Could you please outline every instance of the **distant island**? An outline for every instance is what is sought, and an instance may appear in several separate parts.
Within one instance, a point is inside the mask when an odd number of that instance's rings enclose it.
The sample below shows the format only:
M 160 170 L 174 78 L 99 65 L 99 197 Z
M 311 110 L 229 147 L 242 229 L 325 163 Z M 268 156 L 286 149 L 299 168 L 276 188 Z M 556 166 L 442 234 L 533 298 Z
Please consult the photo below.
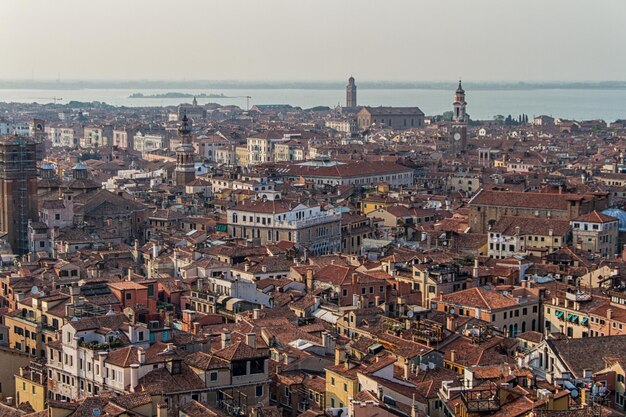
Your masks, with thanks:
M 134 93 L 129 96 L 129 98 L 135 98 L 162 99 L 167 99 L 190 98 L 234 98 L 226 96 L 222 93 L 218 94 L 204 94 L 206 93 L 195 94 L 175 92 L 169 92 L 167 93 L 155 94 L 145 95 L 141 93 Z

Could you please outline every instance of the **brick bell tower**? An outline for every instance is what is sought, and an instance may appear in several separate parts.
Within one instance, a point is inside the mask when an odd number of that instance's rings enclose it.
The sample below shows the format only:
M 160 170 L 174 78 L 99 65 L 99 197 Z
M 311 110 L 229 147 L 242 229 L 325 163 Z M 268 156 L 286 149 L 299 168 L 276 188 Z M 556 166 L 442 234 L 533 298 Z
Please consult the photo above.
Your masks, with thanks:
M 195 176 L 194 152 L 191 140 L 191 128 L 186 114 L 185 113 L 178 129 L 178 134 L 182 144 L 176 148 L 176 152 L 177 162 L 175 170 L 175 180 L 177 186 L 184 186 L 196 179 Z

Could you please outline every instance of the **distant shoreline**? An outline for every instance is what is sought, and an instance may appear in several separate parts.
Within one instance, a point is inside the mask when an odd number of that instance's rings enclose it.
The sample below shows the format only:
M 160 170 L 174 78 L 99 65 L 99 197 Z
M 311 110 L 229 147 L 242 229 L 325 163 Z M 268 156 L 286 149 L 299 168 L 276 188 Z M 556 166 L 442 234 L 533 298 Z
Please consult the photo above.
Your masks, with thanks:
M 167 92 L 169 93 L 156 94 L 152 94 L 134 93 L 129 96 L 130 99 L 140 98 L 143 99 L 167 99 L 190 98 L 236 98 L 234 97 L 227 96 L 222 93 L 218 94 L 209 94 L 201 93 L 197 94 L 174 92 Z
M 89 89 L 174 90 L 209 90 L 213 89 L 227 90 L 231 89 L 244 90 L 257 90 L 261 89 L 270 90 L 298 89 L 305 90 L 337 90 L 345 88 L 345 82 L 261 82 L 239 81 L 46 81 L 20 80 L 4 81 L 0 80 L 0 89 L 66 90 Z M 626 90 L 626 81 L 584 82 L 472 82 L 468 80 L 463 83 L 464 87 L 475 91 L 482 90 L 550 90 L 556 89 L 573 90 Z M 456 82 L 391 82 L 383 81 L 377 82 L 356 80 L 357 87 L 364 90 L 396 89 L 448 90 L 456 88 Z M 192 93 L 184 97 L 193 97 Z M 147 95 L 143 98 L 152 98 Z

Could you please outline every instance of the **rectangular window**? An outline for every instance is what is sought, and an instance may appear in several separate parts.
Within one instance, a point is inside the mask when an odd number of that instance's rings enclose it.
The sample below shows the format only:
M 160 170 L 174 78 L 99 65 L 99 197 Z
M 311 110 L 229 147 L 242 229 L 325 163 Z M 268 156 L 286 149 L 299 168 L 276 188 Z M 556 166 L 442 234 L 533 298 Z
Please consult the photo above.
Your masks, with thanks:
M 247 374 L 247 362 L 245 361 L 239 361 L 237 362 L 233 362 L 232 367 L 232 372 L 233 376 L 242 376 Z

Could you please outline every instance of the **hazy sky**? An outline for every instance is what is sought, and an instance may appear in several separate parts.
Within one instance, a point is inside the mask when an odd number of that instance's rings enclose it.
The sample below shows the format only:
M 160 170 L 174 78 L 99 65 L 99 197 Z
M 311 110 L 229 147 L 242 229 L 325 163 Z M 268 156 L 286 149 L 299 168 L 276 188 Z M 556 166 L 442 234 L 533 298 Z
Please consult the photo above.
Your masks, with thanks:
M 616 0 L 305 0 L 0 0 L 0 79 L 104 79 L 299 80 L 342 80 L 352 74 L 359 80 L 415 81 L 463 79 L 475 81 L 577 81 L 625 80 L 626 74 L 626 1 Z

